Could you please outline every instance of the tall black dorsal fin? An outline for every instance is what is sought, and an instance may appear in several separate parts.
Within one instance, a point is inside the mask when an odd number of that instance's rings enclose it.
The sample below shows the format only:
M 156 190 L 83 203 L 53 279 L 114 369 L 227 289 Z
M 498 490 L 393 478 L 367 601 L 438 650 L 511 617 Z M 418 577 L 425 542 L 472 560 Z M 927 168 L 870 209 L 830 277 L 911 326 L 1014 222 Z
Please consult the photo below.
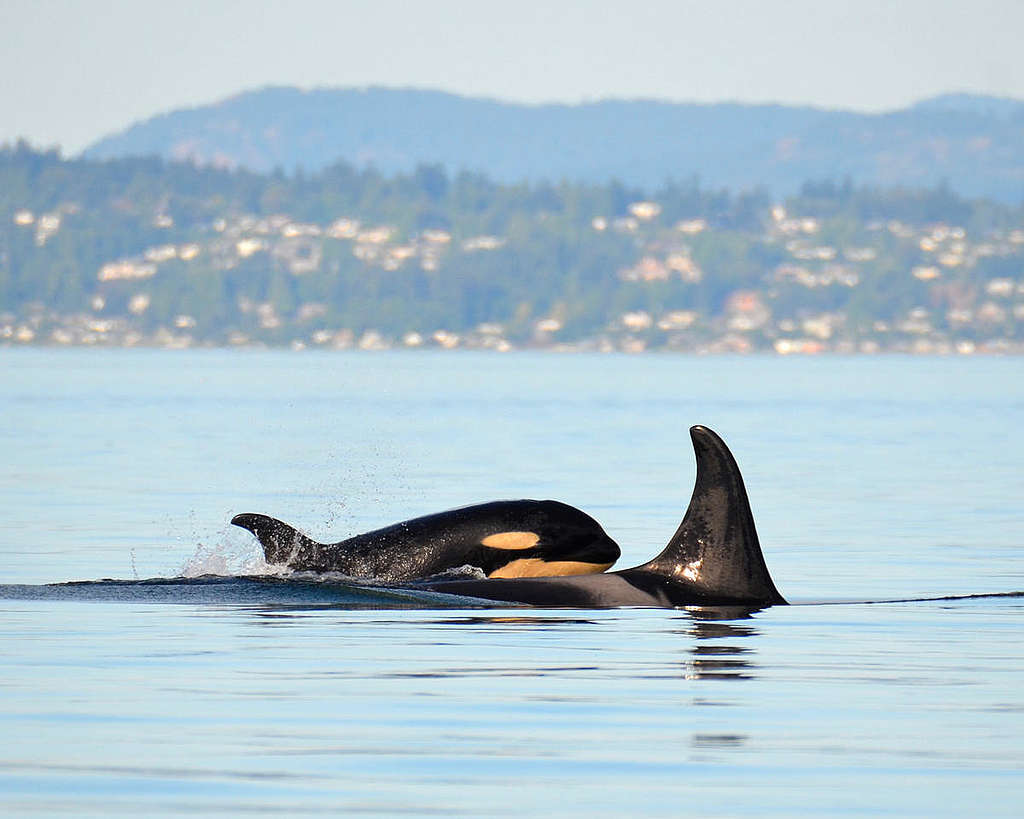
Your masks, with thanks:
M 312 540 L 288 524 L 275 518 L 260 514 L 244 513 L 232 517 L 231 524 L 250 530 L 256 536 L 264 550 L 265 559 L 268 564 L 286 564 L 302 550 L 323 548 L 323 545 Z
M 685 583 L 694 585 L 709 595 L 728 599 L 757 601 L 772 604 L 786 603 L 770 577 L 760 546 L 741 473 L 729 449 L 717 434 L 704 426 L 693 426 L 690 432 L 696 456 L 696 480 L 689 506 L 679 527 L 663 551 L 652 560 L 637 569 L 661 575 L 673 576 Z

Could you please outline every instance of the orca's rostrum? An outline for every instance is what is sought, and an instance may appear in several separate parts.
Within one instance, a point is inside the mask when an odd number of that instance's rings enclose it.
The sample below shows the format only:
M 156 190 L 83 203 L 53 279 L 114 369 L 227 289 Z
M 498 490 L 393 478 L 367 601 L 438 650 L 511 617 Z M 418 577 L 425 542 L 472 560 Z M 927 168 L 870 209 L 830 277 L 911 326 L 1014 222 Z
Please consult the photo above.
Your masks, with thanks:
M 262 515 L 238 515 L 231 521 L 254 532 L 264 547 L 268 562 L 285 563 L 293 568 L 340 572 L 402 586 L 487 600 L 551 607 L 682 606 L 765 606 L 786 603 L 772 581 L 762 553 L 742 477 L 733 456 L 721 438 L 705 426 L 690 428 L 697 468 L 693 494 L 681 524 L 662 552 L 644 565 L 602 574 L 619 555 L 619 549 L 592 518 L 569 506 L 551 501 L 500 501 L 419 518 L 334 544 L 317 544 L 287 525 Z M 488 576 L 484 579 L 431 579 L 429 575 L 465 565 L 475 566 Z

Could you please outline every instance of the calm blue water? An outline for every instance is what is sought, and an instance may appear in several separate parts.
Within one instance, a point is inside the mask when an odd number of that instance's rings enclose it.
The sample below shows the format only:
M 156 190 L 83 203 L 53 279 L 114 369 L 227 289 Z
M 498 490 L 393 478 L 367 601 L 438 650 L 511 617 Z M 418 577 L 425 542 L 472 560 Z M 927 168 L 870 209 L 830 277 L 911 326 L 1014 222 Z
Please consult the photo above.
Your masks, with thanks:
M 265 511 L 329 540 L 417 515 L 496 497 L 554 497 L 593 514 L 623 547 L 622 567 L 656 554 L 674 530 L 689 498 L 694 471 L 687 426 L 703 422 L 725 437 L 743 470 L 769 568 L 783 595 L 802 604 L 724 620 L 688 611 L 470 610 L 440 607 L 370 609 L 322 598 L 169 604 L 0 599 L 0 809 L 9 814 L 301 813 L 763 815 L 849 813 L 1018 815 L 1024 789 L 1024 598 L 872 605 L 824 603 L 1024 590 L 1024 359 L 856 358 L 801 359 L 517 355 L 5 350 L 0 350 L 0 583 L 11 585 L 87 579 L 246 573 L 259 565 L 255 540 L 226 523 L 238 511 Z

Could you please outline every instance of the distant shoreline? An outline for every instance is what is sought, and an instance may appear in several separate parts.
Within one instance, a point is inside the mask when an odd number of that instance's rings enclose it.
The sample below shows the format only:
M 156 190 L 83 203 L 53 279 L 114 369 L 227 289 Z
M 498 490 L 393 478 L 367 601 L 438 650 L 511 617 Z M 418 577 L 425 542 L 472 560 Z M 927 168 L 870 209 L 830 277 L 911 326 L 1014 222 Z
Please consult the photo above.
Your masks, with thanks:
M 0 340 L 0 350 L 71 351 L 93 350 L 97 351 L 128 350 L 174 352 L 189 351 L 286 352 L 293 353 L 317 352 L 355 354 L 489 354 L 493 355 L 538 354 L 562 356 L 580 355 L 665 356 L 694 357 L 751 357 L 796 358 L 861 357 L 982 358 L 1024 356 L 1024 343 L 981 345 L 969 350 L 946 344 L 933 346 L 928 349 L 911 349 L 900 347 L 865 350 L 851 345 L 836 349 L 807 351 L 796 349 L 783 352 L 770 348 L 757 348 L 748 350 L 656 347 L 639 350 L 616 347 L 597 347 L 590 345 L 514 346 L 501 350 L 479 346 L 447 349 L 439 345 L 408 347 L 400 344 L 370 348 L 355 346 L 308 345 L 304 344 L 274 345 L 259 343 L 232 345 L 202 343 L 180 344 L 137 343 L 133 344 L 87 343 L 72 344 L 48 342 L 15 343 Z

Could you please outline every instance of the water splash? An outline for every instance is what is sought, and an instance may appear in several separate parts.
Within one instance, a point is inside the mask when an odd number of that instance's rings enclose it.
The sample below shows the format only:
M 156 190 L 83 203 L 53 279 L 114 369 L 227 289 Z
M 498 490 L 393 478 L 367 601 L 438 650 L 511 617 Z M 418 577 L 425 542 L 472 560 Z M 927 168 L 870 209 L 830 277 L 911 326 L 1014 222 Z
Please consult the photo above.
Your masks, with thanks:
M 192 556 L 187 559 L 180 570 L 180 577 L 194 578 L 206 575 L 233 576 L 285 576 L 293 573 L 285 565 L 267 564 L 261 551 L 250 542 L 237 540 L 232 534 L 225 533 L 217 543 L 210 545 L 200 542 Z

